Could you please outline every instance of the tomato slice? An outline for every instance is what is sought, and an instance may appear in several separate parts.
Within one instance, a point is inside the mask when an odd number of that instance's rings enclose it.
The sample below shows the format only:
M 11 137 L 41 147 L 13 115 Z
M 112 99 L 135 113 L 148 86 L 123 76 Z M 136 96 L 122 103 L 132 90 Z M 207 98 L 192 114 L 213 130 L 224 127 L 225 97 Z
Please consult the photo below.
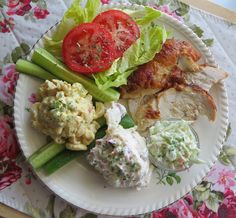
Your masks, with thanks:
M 114 42 L 110 33 L 110 32 L 105 29 L 98 24 L 94 23 L 84 23 L 72 29 L 66 36 L 63 41 L 62 50 L 62 54 L 65 64 L 71 69 L 76 72 L 85 73 L 85 74 L 92 73 L 100 72 L 105 70 L 109 68 L 114 60 L 115 46 Z
M 104 12 L 103 12 L 96 16 L 93 22 L 99 24 L 108 30 L 109 30 L 115 43 L 116 52 L 115 57 L 117 58 L 122 56 L 125 50 L 127 50 L 140 36 L 140 32 L 139 28 L 134 20 L 127 14 L 121 11 L 117 10 L 109 10 Z

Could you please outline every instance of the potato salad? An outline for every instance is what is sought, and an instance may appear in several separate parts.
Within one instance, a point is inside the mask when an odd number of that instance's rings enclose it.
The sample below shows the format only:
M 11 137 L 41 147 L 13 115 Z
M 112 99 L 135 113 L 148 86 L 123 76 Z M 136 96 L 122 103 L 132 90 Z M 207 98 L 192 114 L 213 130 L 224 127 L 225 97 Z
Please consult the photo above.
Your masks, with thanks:
M 33 104 L 31 109 L 32 113 L 32 123 L 34 127 L 52 138 L 56 142 L 61 144 L 65 143 L 66 148 L 73 150 L 86 150 L 88 145 L 94 140 L 96 131 L 97 131 L 100 125 L 94 120 L 103 115 L 104 112 L 103 103 L 97 103 L 96 108 L 93 106 L 92 97 L 84 88 L 80 83 L 75 83 L 72 85 L 64 81 L 58 80 L 54 80 L 50 81 L 46 80 L 43 84 L 40 85 L 37 95 L 37 102 Z

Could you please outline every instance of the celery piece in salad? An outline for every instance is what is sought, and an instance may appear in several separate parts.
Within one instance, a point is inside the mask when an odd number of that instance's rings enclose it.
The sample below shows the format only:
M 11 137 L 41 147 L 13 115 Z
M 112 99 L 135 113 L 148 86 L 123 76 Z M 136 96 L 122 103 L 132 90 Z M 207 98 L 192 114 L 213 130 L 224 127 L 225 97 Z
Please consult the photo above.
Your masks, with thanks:
M 28 160 L 29 160 L 30 164 L 32 165 L 34 169 L 37 169 L 41 167 L 42 166 L 56 155 L 60 153 L 61 151 L 65 150 L 65 146 L 63 144 L 59 144 L 55 142 L 52 142 L 42 147 L 37 151 L 30 156 Z
M 60 61 L 57 59 L 51 54 L 44 49 L 40 48 L 36 48 L 34 52 L 32 57 L 32 61 L 36 64 L 37 64 L 41 67 L 47 70 L 55 76 L 61 79 L 70 83 L 74 83 L 77 82 L 81 83 L 94 98 L 99 101 L 106 102 L 112 101 L 116 101 L 118 100 L 120 95 L 119 92 L 111 88 L 106 90 L 100 90 L 94 82 L 94 81 L 89 78 L 85 76 L 80 74 L 76 74 L 68 68 Z
M 164 27 L 158 26 L 153 23 L 161 16 L 161 12 L 149 7 L 145 7 L 145 10 L 141 10 L 129 13 L 133 19 L 137 22 L 141 32 L 140 38 L 125 51 L 122 57 L 116 60 L 109 69 L 103 72 L 93 75 L 96 83 L 100 90 L 104 90 L 111 87 L 118 87 L 127 83 L 127 78 L 136 70 L 138 66 L 148 62 L 152 60 L 156 54 L 161 50 L 162 46 L 166 40 L 168 35 Z
M 30 62 L 23 59 L 18 59 L 16 63 L 16 71 L 20 72 L 21 73 L 37 77 L 42 79 L 47 80 L 57 79 L 57 77 L 51 74 L 42 68 L 37 65 L 34 64 Z
M 106 132 L 106 127 L 101 127 L 97 132 L 95 136 L 95 140 L 94 141 L 89 144 L 88 146 L 88 150 L 82 151 L 77 151 L 65 150 L 57 155 L 46 163 L 43 167 L 43 170 L 49 175 L 53 173 L 76 158 L 86 155 L 95 145 L 95 141 L 97 139 L 99 139 L 105 136 Z
M 51 37 L 45 37 L 44 40 L 44 48 L 51 53 L 57 58 L 61 61 L 61 49 L 63 40 L 67 33 L 73 28 L 78 25 L 82 23 L 91 22 L 96 16 L 99 12 L 100 10 L 101 4 L 100 0 L 88 0 L 84 8 L 81 4 L 82 0 L 74 0 L 70 7 L 68 9 L 65 13 L 61 21 L 54 32 Z
M 29 163 L 33 166 L 34 169 L 38 169 L 40 168 L 47 162 L 53 158 L 58 154 L 65 150 L 66 150 L 66 148 L 64 144 L 59 144 L 53 141 L 43 146 L 38 150 L 31 155 L 28 159 Z M 129 126 L 133 124 L 132 118 L 128 117 L 125 117 L 123 120 L 125 126 Z M 106 126 L 106 121 L 104 117 L 102 117 L 96 120 L 99 124 L 101 127 Z

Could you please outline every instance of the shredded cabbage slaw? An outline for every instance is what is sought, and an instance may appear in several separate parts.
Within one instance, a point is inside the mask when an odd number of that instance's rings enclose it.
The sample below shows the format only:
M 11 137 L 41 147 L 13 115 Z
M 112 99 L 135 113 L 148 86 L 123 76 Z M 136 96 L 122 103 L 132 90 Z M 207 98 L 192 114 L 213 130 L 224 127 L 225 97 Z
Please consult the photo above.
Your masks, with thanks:
M 203 163 L 198 159 L 199 151 L 200 153 L 199 143 L 197 138 L 190 126 L 188 121 L 180 120 L 167 120 L 163 121 L 157 121 L 154 126 L 149 129 L 149 141 L 148 146 L 150 157 L 155 163 L 165 168 L 175 170 L 179 170 L 188 168 L 194 163 Z

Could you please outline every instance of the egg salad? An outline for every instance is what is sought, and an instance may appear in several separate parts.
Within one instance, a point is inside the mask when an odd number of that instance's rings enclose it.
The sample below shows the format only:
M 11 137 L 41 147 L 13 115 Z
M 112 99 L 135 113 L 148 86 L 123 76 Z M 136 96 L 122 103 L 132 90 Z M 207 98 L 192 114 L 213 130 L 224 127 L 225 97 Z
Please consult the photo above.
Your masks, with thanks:
M 92 142 L 99 127 L 99 125 L 96 119 L 102 116 L 105 110 L 102 103 L 97 103 L 95 108 L 92 101 L 92 97 L 83 86 L 79 83 L 70 84 L 64 81 L 58 80 L 54 80 L 50 81 L 46 80 L 43 84 L 40 85 L 37 95 L 37 102 L 33 104 L 31 109 L 32 113 L 32 123 L 34 127 L 52 138 L 56 142 L 60 144 L 65 144 L 66 148 L 73 150 L 86 150 L 88 145 Z

